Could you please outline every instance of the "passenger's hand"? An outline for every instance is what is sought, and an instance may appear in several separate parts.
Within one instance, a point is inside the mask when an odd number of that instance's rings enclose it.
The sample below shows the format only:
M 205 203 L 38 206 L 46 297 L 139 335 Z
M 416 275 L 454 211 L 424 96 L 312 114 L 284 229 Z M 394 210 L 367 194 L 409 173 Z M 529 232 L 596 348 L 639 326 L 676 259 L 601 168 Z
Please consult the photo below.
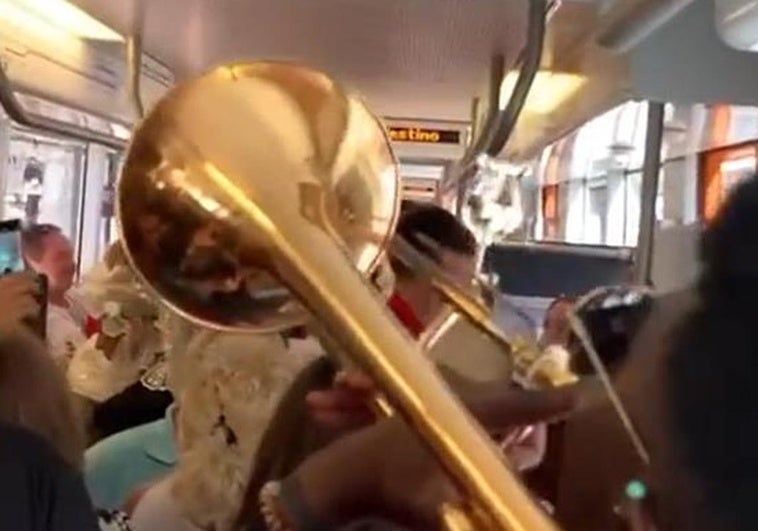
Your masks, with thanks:
M 452 381 L 451 377 L 443 374 L 472 414 L 490 431 L 501 435 L 513 427 L 556 420 L 570 413 L 576 407 L 580 386 L 575 386 L 539 391 L 529 391 L 512 387 L 508 381 L 483 384 L 475 384 L 470 382 Z M 368 425 L 376 419 L 372 405 L 372 401 L 378 390 L 368 375 L 359 371 L 340 372 L 331 390 L 315 391 L 307 396 L 308 405 L 314 418 L 323 424 L 342 429 L 354 429 Z
M 336 527 L 361 516 L 376 515 L 416 528 L 436 529 L 437 511 L 441 502 L 458 500 L 458 492 L 417 436 L 397 418 L 381 420 L 370 426 L 339 439 L 327 448 L 312 455 L 297 469 L 293 476 L 300 486 L 304 499 L 311 512 L 324 522 Z
M 315 420 L 330 427 L 341 429 L 353 429 L 365 426 L 373 422 L 376 418 L 371 404 L 377 390 L 373 382 L 365 373 L 355 370 L 339 372 L 331 389 L 315 391 L 308 394 L 306 398 L 308 406 Z
M 126 319 L 120 325 L 124 328 L 116 335 L 108 335 L 102 332 L 98 336 L 96 342 L 96 347 L 102 351 L 106 358 L 113 361 L 127 362 L 132 362 L 138 360 L 142 352 L 142 348 L 147 336 L 155 325 L 153 319 L 140 316 Z
M 40 286 L 36 273 L 26 272 L 19 272 L 0 276 L 0 331 L 5 332 L 21 325 L 23 320 L 29 318 L 34 318 L 39 314 L 40 306 L 38 299 L 40 292 Z
M 636 496 L 630 497 L 626 492 L 623 500 L 617 508 L 619 515 L 626 521 L 628 531 L 655 531 L 659 528 L 655 524 L 655 518 L 653 518 L 654 511 L 652 510 L 654 506 L 649 498 L 650 494 L 646 492 L 641 498 Z M 628 484 L 625 490 L 630 489 Z
M 299 483 L 309 509 L 321 520 L 337 527 L 356 517 L 371 515 L 379 515 L 414 529 L 437 529 L 438 509 L 442 502 L 459 501 L 460 493 L 416 434 L 409 429 L 399 417 L 380 420 L 342 438 L 308 458 L 296 471 L 294 477 Z M 560 394 L 526 391 L 501 384 L 499 393 L 488 407 L 498 406 L 497 426 L 511 426 L 527 424 L 538 418 L 551 418 L 565 411 L 573 403 Z M 375 391 L 364 375 L 341 376 L 340 382 L 358 393 L 350 397 L 352 407 L 360 394 Z M 331 394 L 333 400 L 338 401 L 346 396 Z

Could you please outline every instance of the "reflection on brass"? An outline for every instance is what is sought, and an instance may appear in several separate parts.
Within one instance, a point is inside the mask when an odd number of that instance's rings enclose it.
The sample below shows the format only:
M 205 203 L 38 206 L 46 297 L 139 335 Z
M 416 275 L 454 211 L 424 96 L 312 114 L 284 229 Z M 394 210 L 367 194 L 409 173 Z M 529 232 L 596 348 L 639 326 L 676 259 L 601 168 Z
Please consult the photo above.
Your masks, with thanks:
M 452 370 L 471 381 L 483 383 L 495 381 L 506 381 L 512 378 L 513 364 L 509 351 L 505 351 L 500 343 L 495 341 L 454 308 L 448 307 L 421 337 L 421 343 L 430 358 L 439 364 Z
M 174 90 L 148 116 L 135 134 L 120 183 L 118 203 L 124 240 L 136 269 L 149 279 L 155 290 L 174 310 L 214 328 L 276 330 L 301 322 L 304 312 L 280 281 L 284 259 L 273 252 L 268 232 L 280 226 L 280 219 L 312 225 L 331 235 L 335 244 L 361 272 L 367 273 L 375 266 L 398 213 L 398 181 L 394 160 L 376 120 L 357 99 L 344 94 L 331 80 L 319 73 L 282 64 L 264 62 L 222 67 Z M 261 219 L 262 228 L 250 224 L 251 210 Z M 306 243 L 317 246 L 317 239 Z
M 383 127 L 361 102 L 318 71 L 284 63 L 258 62 L 220 67 L 171 91 L 137 128 L 118 189 L 118 208 L 124 245 L 131 263 L 142 277 L 169 306 L 198 323 L 222 329 L 277 330 L 301 320 L 305 306 L 353 362 L 373 377 L 395 409 L 425 440 L 468 497 L 470 505 L 488 516 L 485 523 L 476 522 L 476 529 L 553 530 L 553 524 L 522 487 L 484 431 L 451 394 L 421 350 L 393 318 L 364 279 L 387 246 L 399 207 L 398 173 Z
M 481 526 L 476 526 L 473 521 L 475 518 L 472 518 L 472 508 L 466 506 L 462 504 L 457 504 L 450 502 L 446 502 L 440 508 L 439 513 L 443 528 L 450 531 L 475 531 L 482 528 Z M 486 515 L 476 515 L 475 514 L 477 523 L 482 524 L 486 521 Z
M 528 338 L 506 337 L 492 319 L 489 307 L 475 295 L 469 293 L 475 286 L 468 290 L 447 277 L 435 262 L 400 237 L 394 236 L 391 252 L 416 274 L 430 279 L 433 285 L 448 304 L 449 310 L 422 338 L 423 346 L 437 359 L 445 355 L 439 351 L 450 341 L 453 334 L 464 335 L 468 344 L 467 352 L 475 352 L 492 358 L 497 351 L 501 357 L 506 357 L 510 366 L 511 377 L 522 386 L 532 388 L 556 387 L 576 383 L 579 378 L 567 367 L 555 362 L 534 340 Z M 477 284 L 480 290 L 488 289 Z
M 525 387 L 538 389 L 542 388 L 557 387 L 577 383 L 580 378 L 570 369 L 568 357 L 564 360 L 559 360 L 554 358 L 549 348 L 542 349 L 532 338 L 515 337 L 511 339 L 512 357 L 514 364 L 514 379 Z

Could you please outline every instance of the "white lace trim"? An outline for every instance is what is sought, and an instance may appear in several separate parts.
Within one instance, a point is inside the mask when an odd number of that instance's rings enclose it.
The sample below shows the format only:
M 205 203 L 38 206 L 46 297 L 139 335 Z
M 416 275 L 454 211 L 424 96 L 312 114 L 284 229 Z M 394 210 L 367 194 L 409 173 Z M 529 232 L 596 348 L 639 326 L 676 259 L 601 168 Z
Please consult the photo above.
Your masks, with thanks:
M 187 350 L 180 359 L 173 358 L 174 369 L 182 373 L 178 419 L 179 463 L 174 476 L 172 491 L 182 509 L 191 521 L 202 528 L 227 529 L 234 519 L 242 500 L 252 462 L 262 436 L 280 399 L 299 371 L 310 358 L 289 353 L 279 335 L 262 336 L 199 331 L 189 342 Z

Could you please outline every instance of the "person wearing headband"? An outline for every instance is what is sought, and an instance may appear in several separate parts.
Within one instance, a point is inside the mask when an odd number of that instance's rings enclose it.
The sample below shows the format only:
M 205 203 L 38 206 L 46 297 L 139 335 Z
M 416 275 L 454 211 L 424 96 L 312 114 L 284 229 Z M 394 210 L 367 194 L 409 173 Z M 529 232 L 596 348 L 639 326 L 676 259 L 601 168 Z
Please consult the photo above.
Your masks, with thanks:
M 758 441 L 754 412 L 758 402 L 754 380 L 755 353 L 758 342 L 752 311 L 758 287 L 758 279 L 752 258 L 758 256 L 758 180 L 754 176 L 737 186 L 715 220 L 704 231 L 700 245 L 700 275 L 694 285 L 682 291 L 657 297 L 615 380 L 617 391 L 642 441 L 646 455 L 640 455 L 610 404 L 600 404 L 583 414 L 583 422 L 594 428 L 584 442 L 606 450 L 592 452 L 593 458 L 576 463 L 577 468 L 591 464 L 592 472 L 579 482 L 567 475 L 567 496 L 561 523 L 569 530 L 603 531 L 622 528 L 634 531 L 741 531 L 758 527 L 758 511 L 753 497 L 758 487 L 758 469 L 755 465 L 754 449 Z

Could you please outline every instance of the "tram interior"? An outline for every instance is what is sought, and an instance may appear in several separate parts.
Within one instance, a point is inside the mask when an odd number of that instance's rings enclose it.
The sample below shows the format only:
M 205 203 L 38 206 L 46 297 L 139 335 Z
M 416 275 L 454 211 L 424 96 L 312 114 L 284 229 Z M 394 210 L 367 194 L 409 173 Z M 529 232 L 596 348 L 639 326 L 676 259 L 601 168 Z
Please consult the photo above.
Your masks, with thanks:
M 381 120 L 396 158 L 402 199 L 439 206 L 454 214 L 472 231 L 480 245 L 479 271 L 495 294 L 493 319 L 508 335 L 528 327 L 537 337 L 553 301 L 562 296 L 579 296 L 605 284 L 646 284 L 659 293 L 672 293 L 691 286 L 700 273 L 697 243 L 737 186 L 758 173 L 758 3 L 745 0 L 552 0 L 545 3 L 544 32 L 532 33 L 529 0 L 18 0 L 0 0 L 0 100 L 4 107 L 0 121 L 0 219 L 21 219 L 27 224 L 54 224 L 74 243 L 78 279 L 100 263 L 108 247 L 120 238 L 115 195 L 134 127 L 175 86 L 220 64 L 255 59 L 291 61 L 322 70 L 360 97 Z M 472 151 L 497 128 L 490 118 L 504 116 L 518 93 L 532 51 L 539 54 L 526 95 L 507 138 L 489 151 Z M 501 358 L 473 357 L 473 374 L 501 373 Z M 8 93 L 29 122 L 23 124 L 7 105 Z M 581 529 L 573 522 L 560 522 L 568 529 Z

